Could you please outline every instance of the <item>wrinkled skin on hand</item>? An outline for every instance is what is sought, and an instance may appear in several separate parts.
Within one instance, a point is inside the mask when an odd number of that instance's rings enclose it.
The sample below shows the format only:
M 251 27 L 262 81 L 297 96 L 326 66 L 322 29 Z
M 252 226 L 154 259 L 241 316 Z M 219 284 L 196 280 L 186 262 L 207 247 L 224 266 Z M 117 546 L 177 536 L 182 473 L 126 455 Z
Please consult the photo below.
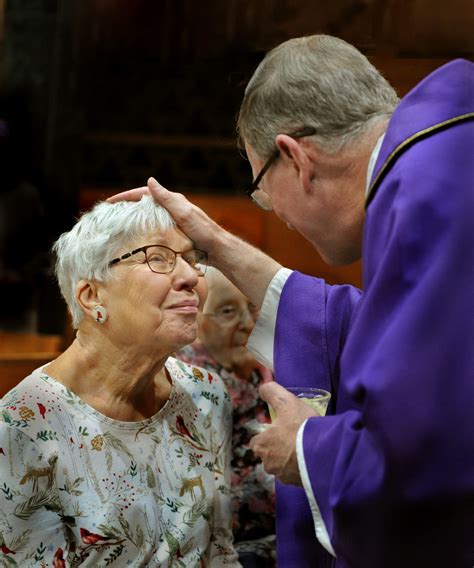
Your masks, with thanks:
M 261 386 L 259 392 L 262 399 L 272 406 L 276 413 L 277 417 L 267 429 L 253 438 L 250 443 L 250 447 L 262 460 L 265 469 L 268 473 L 273 474 L 283 483 L 301 486 L 302 484 L 298 466 L 296 448 L 296 437 L 301 424 L 308 418 L 318 416 L 317 412 L 304 402 L 300 400 L 277 383 L 271 382 Z

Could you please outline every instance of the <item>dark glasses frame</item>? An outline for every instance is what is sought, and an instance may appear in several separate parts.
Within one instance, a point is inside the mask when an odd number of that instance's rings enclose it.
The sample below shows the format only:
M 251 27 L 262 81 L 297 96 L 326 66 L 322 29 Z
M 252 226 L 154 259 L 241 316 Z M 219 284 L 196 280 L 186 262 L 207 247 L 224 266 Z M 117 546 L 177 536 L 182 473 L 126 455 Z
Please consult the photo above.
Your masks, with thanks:
M 262 202 L 255 198 L 254 193 L 258 191 L 261 191 L 258 186 L 265 174 L 278 158 L 281 153 L 277 147 L 270 157 L 265 163 L 260 171 L 254 179 L 249 185 L 245 191 L 247 196 L 255 202 L 259 206 L 264 209 L 271 210 L 271 207 L 268 208 L 262 204 Z M 313 127 L 305 127 L 286 135 L 296 139 L 311 136 L 316 134 L 316 129 Z
M 126 253 L 125 254 L 110 261 L 109 266 L 115 265 L 121 261 L 130 257 L 140 252 L 145 252 L 145 259 L 148 266 L 152 272 L 160 274 L 170 274 L 175 268 L 178 255 L 179 255 L 194 269 L 202 275 L 206 272 L 208 260 L 208 256 L 207 252 L 197 249 L 190 249 L 186 251 L 175 251 L 169 247 L 159 244 L 152 244 L 143 246 Z M 159 271 L 153 269 L 148 258 L 147 252 L 148 248 L 158 247 L 164 249 L 173 253 L 172 262 L 166 269 L 167 270 Z M 197 253 L 200 258 L 198 262 L 199 266 L 195 266 L 188 261 L 186 257 L 189 253 Z

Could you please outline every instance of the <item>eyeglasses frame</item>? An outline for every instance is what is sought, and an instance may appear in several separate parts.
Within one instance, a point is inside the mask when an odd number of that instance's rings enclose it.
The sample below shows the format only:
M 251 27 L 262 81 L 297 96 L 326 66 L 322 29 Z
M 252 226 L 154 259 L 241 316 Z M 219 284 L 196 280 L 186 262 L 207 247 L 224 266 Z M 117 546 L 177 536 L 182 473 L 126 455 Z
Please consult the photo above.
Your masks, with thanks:
M 250 184 L 245 191 L 247 196 L 258 205 L 259 205 L 258 201 L 251 196 L 257 190 L 259 190 L 258 186 L 262 179 L 265 174 L 268 170 L 278 158 L 281 153 L 277 147 L 270 157 L 265 163 L 260 171 L 254 179 Z M 305 127 L 286 135 L 288 136 L 297 139 L 310 136 L 316 134 L 316 129 L 313 127 Z
M 115 265 L 124 260 L 139 252 L 144 252 L 146 262 L 151 272 L 158 274 L 170 274 L 176 266 L 176 261 L 179 254 L 183 259 L 182 255 L 189 252 L 196 251 L 202 254 L 205 262 L 202 269 L 199 270 L 199 276 L 204 276 L 207 268 L 208 255 L 207 252 L 200 249 L 191 249 L 184 251 L 176 251 L 164 245 L 158 244 L 152 244 L 148 245 L 145 245 L 126 253 L 125 254 L 110 261 L 109 266 Z M 169 250 L 174 254 L 174 260 L 171 269 L 166 272 L 158 272 L 152 269 L 148 260 L 147 249 L 151 248 L 153 247 L 160 247 Z M 192 265 L 188 263 L 193 269 L 195 269 Z

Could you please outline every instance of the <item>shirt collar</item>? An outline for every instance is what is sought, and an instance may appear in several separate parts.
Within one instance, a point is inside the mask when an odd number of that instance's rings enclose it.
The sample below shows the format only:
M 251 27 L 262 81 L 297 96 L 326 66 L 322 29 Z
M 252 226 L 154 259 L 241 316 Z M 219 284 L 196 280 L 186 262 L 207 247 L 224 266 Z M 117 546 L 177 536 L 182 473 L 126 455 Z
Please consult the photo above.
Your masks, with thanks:
M 370 186 L 370 182 L 373 174 L 376 162 L 379 155 L 380 151 L 385 135 L 384 132 L 379 138 L 371 154 L 368 166 L 367 174 L 366 185 L 365 195 L 367 196 L 369 191 Z

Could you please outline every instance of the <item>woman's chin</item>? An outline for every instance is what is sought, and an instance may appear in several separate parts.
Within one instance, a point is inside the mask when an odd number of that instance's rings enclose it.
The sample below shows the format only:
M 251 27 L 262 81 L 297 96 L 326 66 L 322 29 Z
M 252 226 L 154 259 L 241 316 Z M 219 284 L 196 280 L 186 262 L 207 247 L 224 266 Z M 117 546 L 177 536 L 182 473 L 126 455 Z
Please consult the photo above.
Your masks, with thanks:
M 196 340 L 197 336 L 197 330 L 193 330 L 195 331 L 190 331 L 190 333 L 186 334 L 182 337 L 179 338 L 179 345 L 178 349 L 179 349 L 186 346 L 191 344 Z
M 249 365 L 255 365 L 255 359 L 245 346 L 241 346 L 239 347 L 235 347 L 232 351 L 232 364 L 236 367 L 245 367 Z

